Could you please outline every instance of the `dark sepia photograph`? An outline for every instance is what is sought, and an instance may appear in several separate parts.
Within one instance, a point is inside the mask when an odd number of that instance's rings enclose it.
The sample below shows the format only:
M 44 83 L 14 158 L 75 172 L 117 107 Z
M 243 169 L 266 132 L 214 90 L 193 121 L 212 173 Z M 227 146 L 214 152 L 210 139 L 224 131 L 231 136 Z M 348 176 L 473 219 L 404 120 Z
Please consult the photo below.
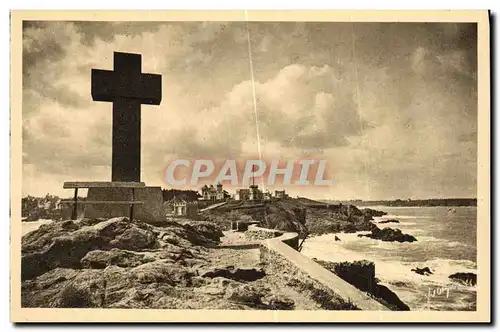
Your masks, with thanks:
M 489 109 L 489 27 L 487 11 L 424 13 L 401 12 L 400 16 L 384 16 L 383 12 L 317 13 L 292 14 L 274 21 L 272 12 L 209 13 L 106 13 L 12 12 L 12 163 L 11 266 L 12 318 L 16 321 L 302 321 L 397 322 L 465 321 L 486 322 L 490 320 Z

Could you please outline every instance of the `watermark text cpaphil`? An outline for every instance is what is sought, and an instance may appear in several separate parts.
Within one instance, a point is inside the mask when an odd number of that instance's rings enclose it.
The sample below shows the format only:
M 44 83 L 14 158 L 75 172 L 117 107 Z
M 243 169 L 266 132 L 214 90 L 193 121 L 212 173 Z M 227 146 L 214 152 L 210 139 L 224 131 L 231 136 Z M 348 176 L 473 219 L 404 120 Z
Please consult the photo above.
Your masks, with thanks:
M 328 177 L 328 172 L 326 160 L 303 159 L 301 160 L 278 160 L 276 159 L 267 161 L 258 159 L 245 160 L 245 161 L 232 160 L 216 161 L 208 159 L 198 159 L 194 160 L 182 159 L 177 159 L 170 162 L 165 170 L 165 179 L 166 183 L 172 186 L 197 185 L 201 182 L 228 183 L 235 186 L 240 185 L 248 185 L 253 182 L 260 183 L 271 186 L 275 184 L 305 186 L 311 185 L 316 186 L 329 186 L 333 184 L 332 179 Z

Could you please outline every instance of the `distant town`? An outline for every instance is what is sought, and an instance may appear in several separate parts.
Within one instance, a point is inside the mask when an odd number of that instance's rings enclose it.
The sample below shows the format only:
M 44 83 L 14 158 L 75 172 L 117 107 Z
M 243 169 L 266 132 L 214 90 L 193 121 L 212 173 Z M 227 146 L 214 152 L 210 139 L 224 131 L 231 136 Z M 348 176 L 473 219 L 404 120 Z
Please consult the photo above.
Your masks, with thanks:
M 237 189 L 235 193 L 231 194 L 223 188 L 223 184 L 219 183 L 215 185 L 205 185 L 201 187 L 199 191 L 174 189 L 162 189 L 165 216 L 192 217 L 196 215 L 205 208 L 212 206 L 219 206 L 231 201 L 258 203 L 265 201 L 285 199 L 289 197 L 285 190 L 276 190 L 273 192 L 261 190 L 257 184 L 253 183 L 247 188 Z M 59 220 L 67 217 L 70 206 L 63 204 L 64 200 L 57 196 L 48 194 L 42 197 L 27 196 L 22 199 L 22 216 L 24 221 L 31 221 L 41 219 L 50 219 Z M 78 199 L 86 199 L 82 197 Z
M 237 189 L 234 194 L 229 193 L 220 183 L 215 185 L 204 185 L 198 190 L 162 189 L 165 216 L 184 217 L 192 217 L 211 206 L 219 206 L 231 201 L 238 202 L 261 203 L 266 201 L 286 199 L 290 197 L 285 190 L 263 191 L 254 183 L 247 188 Z M 359 207 L 376 206 L 409 207 L 460 206 L 477 206 L 477 198 L 438 198 L 434 199 L 420 199 L 372 200 L 368 201 L 360 200 L 319 200 L 328 204 L 337 204 L 354 205 Z M 60 220 L 68 217 L 70 206 L 63 204 L 60 197 L 48 194 L 43 197 L 29 196 L 22 198 L 22 216 L 24 221 L 31 221 L 41 219 L 47 219 Z

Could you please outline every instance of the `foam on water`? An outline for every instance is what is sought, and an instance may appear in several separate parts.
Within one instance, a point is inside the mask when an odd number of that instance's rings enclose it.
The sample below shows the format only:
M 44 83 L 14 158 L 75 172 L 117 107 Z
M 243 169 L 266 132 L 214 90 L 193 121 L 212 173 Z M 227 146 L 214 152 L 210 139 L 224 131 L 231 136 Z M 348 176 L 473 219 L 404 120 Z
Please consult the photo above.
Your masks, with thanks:
M 379 228 L 388 227 L 397 228 L 417 237 L 417 242 L 410 243 L 386 242 L 364 237 L 358 237 L 358 234 L 366 234 L 370 232 L 336 234 L 342 241 L 335 241 L 335 234 L 329 234 L 313 237 L 305 241 L 302 253 L 307 256 L 333 262 L 367 260 L 374 262 L 376 269 L 376 276 L 382 284 L 390 288 L 413 310 L 475 310 L 476 294 L 476 287 L 461 284 L 449 279 L 449 275 L 459 272 L 466 272 L 477 273 L 477 262 L 467 259 L 460 259 L 462 253 L 476 250 L 466 243 L 437 237 L 432 227 L 436 227 L 436 220 L 430 220 L 430 216 L 410 216 L 394 214 L 387 216 L 375 218 L 375 222 L 388 219 L 397 219 L 402 222 L 398 224 L 379 224 Z M 428 276 L 420 275 L 410 270 L 417 267 L 421 268 L 429 267 L 433 274 Z M 404 219 L 413 221 L 407 223 Z M 415 209 L 416 214 L 420 211 Z

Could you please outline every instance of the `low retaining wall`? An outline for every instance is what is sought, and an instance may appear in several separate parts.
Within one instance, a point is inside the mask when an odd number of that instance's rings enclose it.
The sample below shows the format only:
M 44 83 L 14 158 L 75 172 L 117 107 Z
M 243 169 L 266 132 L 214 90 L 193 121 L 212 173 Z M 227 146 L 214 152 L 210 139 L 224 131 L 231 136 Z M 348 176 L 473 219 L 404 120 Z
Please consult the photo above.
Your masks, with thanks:
M 272 238 L 276 238 L 284 234 L 284 232 L 282 231 L 264 228 L 259 227 L 254 224 L 248 226 L 246 231 L 245 236 L 248 240 L 263 240 Z
M 291 232 L 287 232 L 278 237 L 266 239 L 262 241 L 261 256 L 271 264 L 281 264 L 287 266 L 292 271 L 296 269 L 304 273 L 310 278 L 334 294 L 336 294 L 347 303 L 351 303 L 361 310 L 376 311 L 386 311 L 390 309 L 380 303 L 315 262 L 297 251 L 299 238 L 297 233 Z M 269 232 L 262 232 L 263 228 L 251 226 L 250 228 L 263 234 L 269 234 Z M 278 257 L 271 257 L 274 255 Z

